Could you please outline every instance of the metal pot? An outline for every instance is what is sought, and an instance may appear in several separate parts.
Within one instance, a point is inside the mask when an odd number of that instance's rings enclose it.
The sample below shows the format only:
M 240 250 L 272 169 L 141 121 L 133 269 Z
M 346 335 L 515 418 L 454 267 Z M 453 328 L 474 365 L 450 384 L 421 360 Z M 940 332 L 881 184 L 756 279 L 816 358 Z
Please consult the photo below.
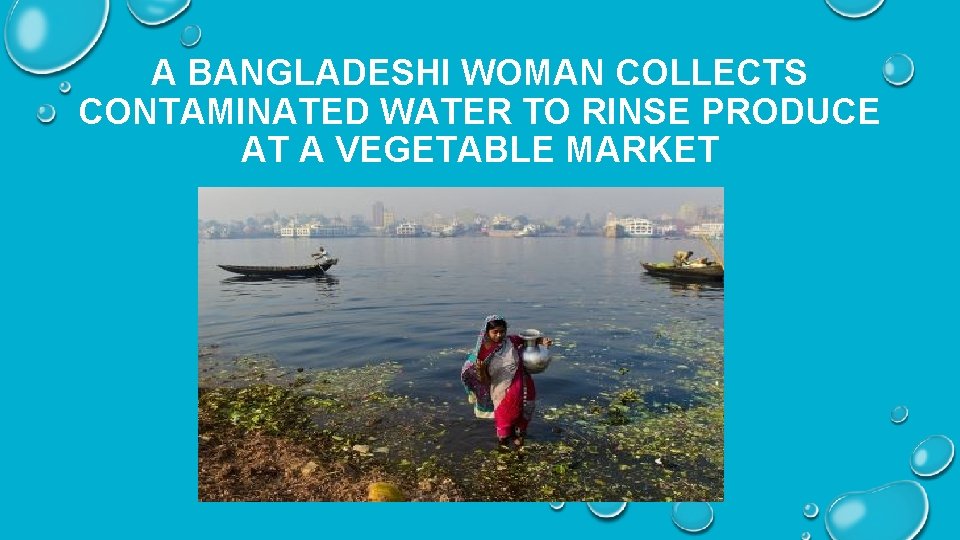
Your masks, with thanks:
M 528 329 L 521 332 L 519 335 L 524 341 L 524 345 L 521 351 L 521 356 L 523 364 L 527 372 L 533 374 L 542 373 L 548 366 L 551 360 L 548 348 L 542 345 L 538 345 L 537 341 L 542 335 L 541 331 L 534 329 Z

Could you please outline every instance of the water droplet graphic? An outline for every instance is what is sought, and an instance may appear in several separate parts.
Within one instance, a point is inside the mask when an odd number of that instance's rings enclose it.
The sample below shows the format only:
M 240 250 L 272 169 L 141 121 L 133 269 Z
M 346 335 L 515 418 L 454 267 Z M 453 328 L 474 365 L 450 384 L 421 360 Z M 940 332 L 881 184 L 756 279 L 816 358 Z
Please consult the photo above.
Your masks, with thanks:
M 810 540 L 811 538 L 811 534 L 808 532 L 803 532 L 801 535 L 801 540 Z
M 892 410 L 891 415 L 891 421 L 896 424 L 900 424 L 906 421 L 909 414 L 907 407 L 903 406 L 897 406 Z
M 566 502 L 550 502 L 549 504 L 552 509 L 555 510 L 560 510 L 564 507 L 565 503 Z
M 625 510 L 627 503 L 625 502 L 586 502 L 588 509 L 597 517 L 605 519 L 611 519 L 617 517 Z
M 4 38 L 7 54 L 16 65 L 27 72 L 38 74 L 49 74 L 65 69 L 83 58 L 97 42 L 105 27 L 109 11 L 109 0 L 74 0 L 67 2 L 56 0 L 18 0 L 10 10 L 4 28 Z
M 809 503 L 803 506 L 803 515 L 806 517 L 811 519 L 816 517 L 819 512 L 819 507 L 813 503 Z
M 688 532 L 699 532 L 707 529 L 713 523 L 714 513 L 710 503 L 700 502 L 686 502 L 684 503 L 674 503 L 672 511 L 672 519 L 676 526 L 682 530 Z
M 931 477 L 940 474 L 951 464 L 955 451 L 954 443 L 948 437 L 941 435 L 934 435 L 921 442 L 915 449 L 912 456 L 910 465 L 913 472 L 917 475 L 923 477 Z
M 915 537 L 925 525 L 929 509 L 927 494 L 921 485 L 914 481 L 898 481 L 867 491 L 846 493 L 837 498 L 827 510 L 824 521 L 830 538 L 834 540 L 909 540 Z
M 865 17 L 875 12 L 884 2 L 884 0 L 825 0 L 827 5 L 837 14 L 848 18 L 858 18 Z
M 181 32 L 180 41 L 183 46 L 188 48 L 196 46 L 199 42 L 201 38 L 201 30 L 199 26 L 193 25 L 188 25 Z
M 885 80 L 890 84 L 896 86 L 901 86 L 905 85 L 911 81 L 914 75 L 915 69 L 912 59 L 908 56 L 901 53 L 897 53 L 886 59 L 883 66 L 883 75 Z
M 190 4 L 190 0 L 128 0 L 127 5 L 129 10 L 135 19 L 141 23 L 150 26 L 160 25 L 169 21 L 175 18 L 183 12 Z
M 59 91 L 63 94 L 68 94 L 72 89 L 71 85 L 68 81 L 64 81 L 59 84 Z
M 39 106 L 37 110 L 37 119 L 41 122 L 46 124 L 51 122 L 55 119 L 56 111 L 53 105 L 49 104 L 44 104 Z

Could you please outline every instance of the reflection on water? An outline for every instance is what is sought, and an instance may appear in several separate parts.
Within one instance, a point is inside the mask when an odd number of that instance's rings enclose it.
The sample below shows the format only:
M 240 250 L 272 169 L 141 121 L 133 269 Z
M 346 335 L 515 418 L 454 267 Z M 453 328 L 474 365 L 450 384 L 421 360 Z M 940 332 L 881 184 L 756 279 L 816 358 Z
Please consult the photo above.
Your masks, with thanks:
M 233 276 L 225 278 L 221 281 L 222 284 L 241 283 L 264 282 L 268 282 L 273 280 L 269 277 L 257 276 L 240 276 Z
M 723 300 L 723 282 L 701 282 L 693 281 L 673 280 L 662 278 L 654 278 L 667 284 L 671 291 L 679 293 L 691 293 L 706 298 L 714 298 Z
M 328 290 L 339 284 L 339 279 L 330 275 L 305 277 L 285 277 L 279 278 L 264 276 L 241 276 L 235 276 L 227 277 L 219 281 L 223 285 L 227 285 L 239 283 L 273 283 L 283 285 L 302 283 L 316 283 L 318 290 L 323 289 Z

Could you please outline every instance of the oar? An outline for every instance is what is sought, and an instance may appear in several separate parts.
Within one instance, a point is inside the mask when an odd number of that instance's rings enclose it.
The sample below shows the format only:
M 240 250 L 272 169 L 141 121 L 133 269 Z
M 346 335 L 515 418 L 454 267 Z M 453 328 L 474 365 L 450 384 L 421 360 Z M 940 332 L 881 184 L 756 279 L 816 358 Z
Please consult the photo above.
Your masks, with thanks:
M 721 266 L 722 270 L 724 266 L 722 258 L 716 249 L 708 239 L 705 233 L 700 235 L 698 235 L 701 239 L 706 245 L 711 252 L 718 263 Z

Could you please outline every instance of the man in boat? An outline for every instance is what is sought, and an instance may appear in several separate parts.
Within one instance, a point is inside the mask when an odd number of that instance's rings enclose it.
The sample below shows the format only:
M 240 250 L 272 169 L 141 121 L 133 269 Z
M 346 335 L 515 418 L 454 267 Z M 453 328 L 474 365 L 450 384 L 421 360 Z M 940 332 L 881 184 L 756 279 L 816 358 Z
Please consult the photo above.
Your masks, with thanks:
M 692 251 L 681 251 L 676 252 L 673 258 L 673 263 L 675 267 L 686 266 L 690 264 L 690 259 L 694 252 Z
M 318 264 L 323 264 L 327 260 L 328 256 L 327 252 L 323 246 L 319 246 L 318 251 L 310 255 L 316 259 Z

